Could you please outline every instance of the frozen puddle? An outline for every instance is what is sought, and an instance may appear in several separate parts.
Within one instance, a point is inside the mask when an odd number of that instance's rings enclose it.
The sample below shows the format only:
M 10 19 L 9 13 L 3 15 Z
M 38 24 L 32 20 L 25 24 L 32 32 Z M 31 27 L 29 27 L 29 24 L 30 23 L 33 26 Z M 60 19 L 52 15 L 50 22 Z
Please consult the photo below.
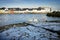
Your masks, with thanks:
M 58 40 L 60 39 L 56 36 L 59 36 L 55 33 L 50 32 L 46 30 L 39 27 L 38 29 L 38 27 L 28 26 L 26 27 L 14 27 L 7 30 L 1 33 L 0 34 L 0 40 Z

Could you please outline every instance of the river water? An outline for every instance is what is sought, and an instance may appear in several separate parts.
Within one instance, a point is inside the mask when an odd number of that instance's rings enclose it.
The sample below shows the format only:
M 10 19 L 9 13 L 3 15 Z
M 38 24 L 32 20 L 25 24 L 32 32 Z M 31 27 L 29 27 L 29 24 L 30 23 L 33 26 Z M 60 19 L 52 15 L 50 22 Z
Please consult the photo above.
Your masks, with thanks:
M 35 26 L 40 26 L 40 27 L 43 27 L 48 29 L 52 29 L 56 31 L 60 30 L 60 22 L 49 22 L 49 21 L 59 21 L 60 19 L 59 17 L 48 17 L 48 16 L 46 16 L 46 14 L 0 14 L 0 26 L 9 25 L 10 24 L 22 23 L 22 22 L 26 22 L 31 24 L 34 24 Z M 36 28 L 30 25 L 30 26 L 26 26 L 26 27 L 19 27 L 19 28 L 17 27 L 16 28 L 10 28 L 9 30 L 7 30 L 1 33 L 0 33 L 1 40 L 7 40 L 8 39 L 8 40 L 14 39 L 15 38 L 15 40 L 18 40 L 19 39 L 19 40 L 59 40 L 59 38 L 57 37 L 58 35 L 56 33 L 52 33 L 53 32 L 48 31 L 41 28 Z M 9 36 L 7 37 L 6 34 L 9 33 Z M 26 35 L 30 37 L 26 38 Z M 37 31 L 40 31 L 40 32 L 37 32 Z M 22 35 L 22 37 L 19 36 Z M 29 30 L 26 29 L 28 28 Z M 18 35 L 20 33 L 20 35 Z M 43 36 L 42 38 L 41 36 Z M 19 37 L 21 38 L 19 39 Z M 49 39 L 50 37 L 51 39 Z M 47 21 L 47 22 L 46 22 Z M 20 30 L 20 31 L 19 30 Z M 30 30 L 30 31 L 29 31 Z M 18 32 L 19 31 L 19 32 Z M 51 35 L 50 35 L 51 34 Z M 39 36 L 40 35 L 40 36 Z M 44 35 L 45 35 L 45 36 Z
M 35 22 L 39 21 L 37 22 L 39 23 L 40 22 L 41 24 L 42 22 L 45 23 L 43 22 L 47 20 L 48 21 L 54 21 L 58 20 L 56 21 L 60 20 L 60 18 L 56 17 L 49 17 L 45 15 L 47 14 L 0 14 L 0 27 L 2 25 L 6 25 L 16 23 L 27 22 L 31 21 L 29 22 L 34 22 L 32 21 L 36 20 Z M 35 20 L 33 20 L 33 19 L 34 19 Z

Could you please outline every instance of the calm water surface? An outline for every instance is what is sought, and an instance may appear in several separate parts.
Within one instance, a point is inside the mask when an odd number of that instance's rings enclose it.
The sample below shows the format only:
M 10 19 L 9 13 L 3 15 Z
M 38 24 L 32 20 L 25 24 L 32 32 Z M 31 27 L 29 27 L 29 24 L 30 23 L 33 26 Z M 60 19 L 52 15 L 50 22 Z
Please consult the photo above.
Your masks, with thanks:
M 15 23 L 28 22 L 29 22 L 29 20 L 37 19 L 38 21 L 38 23 L 43 23 L 41 22 L 46 23 L 43 21 L 49 20 L 47 21 L 51 21 L 60 20 L 60 18 L 56 17 L 47 17 L 46 14 L 0 14 L 0 26 L 3 25 L 11 24 Z M 32 22 L 33 22 L 33 21 L 32 20 Z

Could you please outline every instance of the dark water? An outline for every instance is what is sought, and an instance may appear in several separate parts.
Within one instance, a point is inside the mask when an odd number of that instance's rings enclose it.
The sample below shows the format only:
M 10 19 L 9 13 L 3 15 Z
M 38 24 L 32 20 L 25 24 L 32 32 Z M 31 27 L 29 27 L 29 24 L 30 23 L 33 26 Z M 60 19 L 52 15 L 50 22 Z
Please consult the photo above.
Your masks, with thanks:
M 3 25 L 11 24 L 15 23 L 28 22 L 30 21 L 33 22 L 33 19 L 35 20 L 35 19 L 39 22 L 37 23 L 42 23 L 43 22 L 44 24 L 44 21 L 47 21 L 45 20 L 50 21 L 60 20 L 60 18 L 56 17 L 49 17 L 45 15 L 47 14 L 0 14 L 0 26 Z M 32 21 L 31 21 L 31 20 L 32 20 Z

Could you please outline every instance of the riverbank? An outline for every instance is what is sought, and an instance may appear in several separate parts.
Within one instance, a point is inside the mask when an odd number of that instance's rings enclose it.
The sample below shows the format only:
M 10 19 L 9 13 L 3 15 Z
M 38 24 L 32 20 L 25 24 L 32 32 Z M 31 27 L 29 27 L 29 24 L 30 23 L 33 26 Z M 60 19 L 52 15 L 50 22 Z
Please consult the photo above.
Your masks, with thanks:
M 60 17 L 60 11 L 56 11 L 58 12 L 54 11 L 51 13 L 47 13 L 47 16 L 56 17 Z

